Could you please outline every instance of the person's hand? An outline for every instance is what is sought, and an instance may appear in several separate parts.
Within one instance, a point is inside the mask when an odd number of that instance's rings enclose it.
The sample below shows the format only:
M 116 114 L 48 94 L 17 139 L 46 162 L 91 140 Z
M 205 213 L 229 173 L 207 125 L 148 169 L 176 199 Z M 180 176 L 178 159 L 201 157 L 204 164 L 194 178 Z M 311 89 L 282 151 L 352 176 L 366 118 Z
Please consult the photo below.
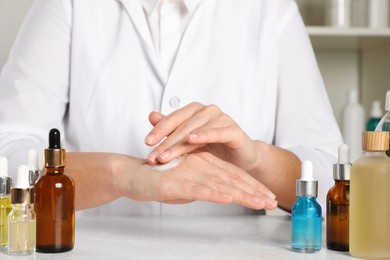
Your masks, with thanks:
M 219 203 L 236 203 L 250 208 L 259 209 L 274 209 L 277 205 L 274 194 L 249 174 L 234 165 L 224 161 L 209 153 L 203 152 L 186 155 L 180 158 L 178 164 L 170 168 L 162 170 L 155 170 L 149 164 L 139 165 L 138 170 L 133 170 L 133 174 L 126 174 L 126 168 L 119 171 L 126 175 L 121 175 L 119 184 L 124 195 L 132 199 L 140 201 L 158 201 L 166 203 L 187 203 L 195 200 Z M 126 178 L 130 178 L 130 181 L 125 181 Z
M 166 163 L 173 159 L 196 150 L 206 151 L 245 170 L 245 171 L 250 172 L 260 164 L 260 158 L 259 151 L 254 141 L 249 138 L 236 122 L 214 105 L 205 106 L 199 103 L 192 103 L 166 116 L 154 111 L 149 115 L 149 119 L 154 127 L 150 132 L 145 139 L 145 143 L 150 146 L 157 145 L 147 158 L 148 163 L 152 165 L 159 163 Z

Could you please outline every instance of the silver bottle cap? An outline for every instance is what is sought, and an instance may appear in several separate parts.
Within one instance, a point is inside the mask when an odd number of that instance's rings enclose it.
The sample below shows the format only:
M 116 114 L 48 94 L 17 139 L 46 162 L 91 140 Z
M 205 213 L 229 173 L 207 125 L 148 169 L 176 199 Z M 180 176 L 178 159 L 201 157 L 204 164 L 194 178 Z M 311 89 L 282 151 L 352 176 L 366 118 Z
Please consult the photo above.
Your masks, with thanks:
M 9 195 L 10 193 L 11 188 L 12 184 L 12 179 L 9 175 L 8 177 L 8 161 L 6 157 L 0 157 L 0 195 Z
M 12 178 L 10 177 L 0 177 L 0 195 L 9 195 L 11 190 L 12 182 Z

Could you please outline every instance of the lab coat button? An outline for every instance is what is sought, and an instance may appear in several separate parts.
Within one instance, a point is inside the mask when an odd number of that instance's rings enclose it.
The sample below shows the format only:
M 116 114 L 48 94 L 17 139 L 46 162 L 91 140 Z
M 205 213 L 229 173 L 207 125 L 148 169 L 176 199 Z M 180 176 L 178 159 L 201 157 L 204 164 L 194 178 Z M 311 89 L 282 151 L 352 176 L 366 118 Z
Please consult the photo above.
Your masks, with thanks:
M 176 97 L 172 97 L 169 102 L 170 106 L 173 108 L 179 108 L 180 106 L 180 100 L 179 98 L 175 96 Z

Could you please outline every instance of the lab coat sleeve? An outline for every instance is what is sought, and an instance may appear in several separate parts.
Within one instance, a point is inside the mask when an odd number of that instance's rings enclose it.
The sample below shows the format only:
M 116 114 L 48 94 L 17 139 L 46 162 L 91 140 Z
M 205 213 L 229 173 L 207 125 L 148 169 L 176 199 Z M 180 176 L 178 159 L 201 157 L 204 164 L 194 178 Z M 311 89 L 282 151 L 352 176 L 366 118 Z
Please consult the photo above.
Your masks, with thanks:
M 36 0 L 27 15 L 0 75 L 0 155 L 9 157 L 9 172 L 13 174 L 16 170 L 17 165 L 26 163 L 27 149 L 32 148 L 38 149 L 38 155 L 47 144 L 49 130 L 54 127 L 63 130 L 63 122 L 68 102 L 69 66 L 71 31 L 71 5 L 69 0 Z
M 319 182 L 319 193 L 318 200 L 325 211 L 326 195 L 333 183 L 332 174 L 332 165 L 337 162 L 337 155 L 338 147 L 343 141 L 331 107 L 309 38 L 295 2 L 291 1 L 280 23 L 278 45 L 279 50 L 278 65 L 278 95 L 276 120 L 275 145 L 288 149 L 297 155 L 302 161 L 309 160 L 314 163 L 314 176 Z

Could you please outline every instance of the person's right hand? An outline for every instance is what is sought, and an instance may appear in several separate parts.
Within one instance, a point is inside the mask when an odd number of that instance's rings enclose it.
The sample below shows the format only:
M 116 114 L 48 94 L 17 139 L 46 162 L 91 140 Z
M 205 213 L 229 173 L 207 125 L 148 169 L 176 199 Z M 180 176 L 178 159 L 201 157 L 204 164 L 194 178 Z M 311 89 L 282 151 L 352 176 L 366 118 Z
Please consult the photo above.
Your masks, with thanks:
M 255 209 L 274 209 L 277 205 L 274 194 L 249 174 L 232 164 L 224 161 L 209 153 L 203 152 L 199 153 L 194 153 L 181 157 L 179 164 L 171 168 L 160 171 L 153 170 L 153 167 L 147 164 L 139 165 L 138 169 L 130 174 L 126 173 L 125 167 L 122 172 L 127 176 L 118 182 L 124 195 L 132 199 L 140 201 L 158 201 L 166 203 L 187 203 L 193 201 L 203 201 L 219 203 L 234 203 Z M 129 182 L 124 180 L 129 177 Z

